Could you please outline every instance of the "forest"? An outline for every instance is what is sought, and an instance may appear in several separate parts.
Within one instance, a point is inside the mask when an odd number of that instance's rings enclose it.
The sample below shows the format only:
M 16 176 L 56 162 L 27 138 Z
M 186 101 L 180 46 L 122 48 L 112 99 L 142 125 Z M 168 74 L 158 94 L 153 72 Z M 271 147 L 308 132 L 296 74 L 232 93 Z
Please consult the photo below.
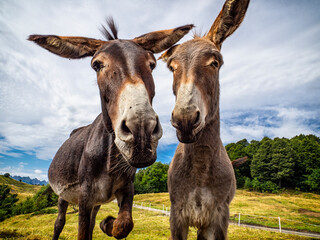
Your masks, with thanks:
M 231 161 L 242 157 L 247 156 L 248 160 L 242 165 L 234 170 L 237 181 L 237 188 L 240 188 L 262 192 L 269 192 L 276 193 L 284 189 L 289 189 L 297 191 L 320 193 L 320 138 L 314 135 L 301 135 L 289 139 L 285 138 L 277 138 L 271 139 L 265 136 L 261 141 L 253 140 L 249 142 L 245 138 L 235 143 L 227 144 L 225 147 Z M 167 172 L 170 165 L 157 162 L 149 167 L 138 171 L 135 177 L 135 194 L 148 193 L 167 192 Z

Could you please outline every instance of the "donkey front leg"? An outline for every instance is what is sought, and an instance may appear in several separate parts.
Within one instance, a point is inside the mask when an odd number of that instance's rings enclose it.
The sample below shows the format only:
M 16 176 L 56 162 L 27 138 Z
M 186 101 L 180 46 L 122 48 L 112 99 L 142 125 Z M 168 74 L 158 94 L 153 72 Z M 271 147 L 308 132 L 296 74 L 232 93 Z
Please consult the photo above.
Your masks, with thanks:
M 79 198 L 79 210 L 78 229 L 78 240 L 91 240 L 92 238 L 90 228 L 91 224 L 90 223 L 91 218 L 91 214 L 93 210 L 93 206 L 90 202 L 89 195 L 89 191 L 84 191 L 84 193 L 80 193 Z
M 68 206 L 68 202 L 64 200 L 61 198 L 59 198 L 58 203 L 58 216 L 55 222 L 54 227 L 54 234 L 52 238 L 52 240 L 57 240 L 59 237 L 60 233 L 61 233 L 63 228 L 65 224 L 66 214 Z
M 129 184 L 130 185 L 125 189 L 118 190 L 115 194 L 116 197 L 118 202 L 119 210 L 118 216 L 116 219 L 110 216 L 109 216 L 100 223 L 100 227 L 102 231 L 106 233 L 108 236 L 112 236 L 118 239 L 121 239 L 127 237 L 130 232 L 132 231 L 134 224 L 133 225 L 132 215 L 133 193 L 133 184 Z
M 171 237 L 168 239 L 173 240 L 187 240 L 188 232 L 189 228 L 188 224 L 187 224 L 179 218 L 178 212 L 176 211 L 174 206 L 172 204 L 170 214 L 170 223 Z
M 214 219 L 208 227 L 202 228 L 198 230 L 197 239 L 198 240 L 226 240 L 227 238 L 227 233 L 229 221 L 229 208 L 228 203 L 226 203 L 214 210 Z
M 90 230 L 89 234 L 90 240 L 92 240 L 93 231 L 95 226 L 96 216 L 100 208 L 100 205 L 99 205 L 97 206 L 96 206 L 92 209 L 90 221 Z

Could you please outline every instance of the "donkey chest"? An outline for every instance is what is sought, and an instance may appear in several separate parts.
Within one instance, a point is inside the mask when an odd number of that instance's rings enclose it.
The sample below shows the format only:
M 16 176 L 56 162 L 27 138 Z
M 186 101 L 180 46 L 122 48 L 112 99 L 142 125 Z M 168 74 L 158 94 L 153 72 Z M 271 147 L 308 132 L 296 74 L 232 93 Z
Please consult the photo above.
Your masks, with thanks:
M 193 226 L 198 227 L 205 226 L 212 221 L 213 216 L 215 208 L 216 208 L 215 199 L 210 190 L 206 188 L 196 188 L 185 195 L 185 200 L 179 208 L 183 210 L 180 212 L 182 219 L 187 220 L 189 226 Z
M 115 197 L 115 192 L 123 187 L 125 183 L 125 182 L 122 178 L 114 179 L 110 176 L 107 176 L 94 180 L 92 185 L 93 189 L 92 188 L 93 195 L 95 199 L 96 204 L 101 204 L 112 201 Z

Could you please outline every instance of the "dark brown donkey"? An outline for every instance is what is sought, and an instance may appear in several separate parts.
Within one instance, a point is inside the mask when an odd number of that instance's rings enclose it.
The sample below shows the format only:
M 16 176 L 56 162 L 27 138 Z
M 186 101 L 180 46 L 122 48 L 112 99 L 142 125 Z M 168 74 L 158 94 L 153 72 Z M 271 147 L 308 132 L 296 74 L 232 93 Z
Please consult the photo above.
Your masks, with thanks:
M 92 56 L 91 65 L 97 74 L 97 80 L 100 92 L 102 112 L 91 124 L 74 130 L 56 154 L 50 166 L 48 175 L 50 184 L 55 193 L 59 194 L 59 212 L 54 227 L 53 240 L 58 238 L 64 226 L 67 208 L 69 203 L 79 204 L 79 220 L 78 239 L 91 239 L 95 223 L 95 218 L 101 204 L 109 202 L 116 198 L 119 206 L 119 213 L 116 219 L 109 216 L 101 222 L 100 227 L 108 235 L 119 239 L 127 236 L 133 228 L 132 214 L 133 188 L 133 181 L 136 168 L 150 166 L 156 159 L 156 149 L 159 139 L 162 135 L 162 130 L 158 118 L 151 105 L 155 92 L 152 71 L 156 65 L 156 61 L 153 55 L 170 47 L 191 30 L 192 24 L 173 29 L 148 33 L 132 40 L 117 40 L 117 31 L 112 20 L 108 22 L 112 33 L 104 29 L 109 41 L 105 41 L 82 37 L 65 37 L 49 35 L 32 35 L 28 38 L 49 51 L 62 57 L 75 59 Z
M 168 176 L 168 182 L 171 204 L 170 222 L 171 226 L 171 236 L 173 240 L 182 240 L 187 239 L 188 229 L 190 225 L 198 228 L 198 239 L 226 239 L 229 215 L 229 205 L 234 196 L 236 187 L 235 182 L 234 170 L 220 138 L 219 97 L 219 69 L 223 63 L 223 59 L 220 53 L 222 42 L 237 29 L 244 17 L 250 0 L 228 0 L 207 34 L 203 37 L 197 37 L 180 45 L 175 46 L 171 48 L 160 57 L 166 61 L 174 76 L 173 91 L 176 98 L 176 103 L 172 115 L 172 124 L 176 129 L 177 135 L 180 142 L 170 166 Z

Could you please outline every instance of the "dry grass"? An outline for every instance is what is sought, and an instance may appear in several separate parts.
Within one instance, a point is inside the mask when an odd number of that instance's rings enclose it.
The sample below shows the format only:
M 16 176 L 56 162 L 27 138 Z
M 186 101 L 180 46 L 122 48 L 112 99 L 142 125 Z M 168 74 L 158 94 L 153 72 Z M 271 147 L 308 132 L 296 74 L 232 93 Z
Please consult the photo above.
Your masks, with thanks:
M 236 196 L 231 205 L 231 210 L 232 216 L 237 222 L 237 213 L 241 212 L 241 222 L 243 222 L 278 227 L 278 219 L 274 217 L 280 216 L 282 220 L 282 227 L 299 230 L 315 231 L 320 232 L 320 228 L 302 224 L 297 222 L 310 223 L 320 225 L 320 196 L 315 194 L 303 193 L 299 194 L 289 193 L 283 193 L 278 195 L 244 191 L 239 189 Z M 31 240 L 42 239 L 50 239 L 53 232 L 53 227 L 57 214 L 48 214 L 32 216 L 31 213 L 10 218 L 0 223 L 0 239 L 16 239 L 20 240 L 25 239 Z M 168 239 L 170 234 L 169 225 L 169 217 L 153 212 L 134 208 L 133 215 L 135 225 L 127 240 L 147 240 Z M 308 239 L 303 237 L 241 227 L 231 225 L 228 231 L 230 239 Z M 160 209 L 164 207 L 170 208 L 169 193 L 160 193 L 158 194 L 148 194 L 136 195 L 134 199 L 135 203 L 139 203 Z M 115 203 L 110 203 L 101 207 L 97 217 L 97 224 L 94 231 L 94 239 L 114 239 L 108 237 L 99 229 L 98 225 L 102 219 L 109 215 L 117 216 L 118 208 Z M 69 208 L 65 227 L 61 235 L 61 239 L 76 239 L 77 233 L 78 217 L 78 213 L 74 213 L 73 209 Z M 26 184 L 13 180 L 12 186 L 22 199 L 36 192 L 39 187 Z M 188 239 L 196 239 L 196 230 L 191 227 Z M 262 218 L 247 216 L 243 214 L 273 217 L 275 218 Z M 298 222 L 287 221 L 284 219 L 290 219 Z
M 57 214 L 50 214 L 34 216 L 28 214 L 13 217 L 0 223 L 0 238 L 5 239 L 12 239 L 23 240 L 21 239 L 35 240 L 50 239 L 52 235 L 54 222 Z M 169 227 L 169 217 L 160 214 L 134 208 L 133 213 L 134 223 L 135 225 L 133 230 L 127 238 L 127 240 L 167 240 L 170 234 Z M 230 240 L 243 239 L 291 239 L 295 240 L 308 238 L 278 233 L 239 227 L 231 225 L 228 232 Z M 109 215 L 116 216 L 118 209 L 116 203 L 110 203 L 103 206 L 97 216 L 97 223 L 94 232 L 93 239 L 114 239 L 107 236 L 99 229 L 98 225 L 102 219 Z M 70 240 L 76 239 L 77 233 L 77 224 L 78 214 L 70 214 L 70 212 L 74 210 L 69 209 L 69 214 L 67 214 L 67 219 L 65 227 L 61 235 L 61 240 Z M 195 229 L 191 229 L 188 239 L 196 239 L 196 233 Z
M 296 194 L 287 192 L 279 194 L 268 194 L 264 193 L 250 192 L 243 190 L 238 190 L 236 196 L 231 205 L 230 212 L 235 214 L 240 212 L 242 214 L 241 219 L 248 223 L 261 224 L 273 227 L 278 227 L 278 221 L 277 217 L 281 217 L 281 224 L 283 228 L 309 231 L 320 232 L 320 218 L 315 215 L 320 212 L 320 195 L 308 193 L 304 193 Z M 247 215 L 268 216 L 266 217 L 259 217 L 249 216 Z M 315 214 L 310 215 L 311 210 Z M 313 226 L 308 224 L 313 224 L 319 226 Z M 236 221 L 238 216 L 234 217 Z M 306 211 L 301 211 L 302 209 Z
M 231 219 L 238 222 L 238 213 L 241 213 L 241 222 L 246 223 L 261 225 L 272 227 L 278 227 L 278 217 L 280 217 L 282 228 L 286 228 L 295 230 L 306 231 L 320 232 L 320 220 L 319 216 L 320 212 L 320 195 L 309 193 L 300 193 L 298 194 L 286 192 L 279 194 L 272 194 L 244 191 L 246 190 L 237 190 L 236 196 L 230 205 Z M 160 209 L 164 207 L 170 208 L 169 193 L 160 193 L 158 194 L 146 194 L 136 195 L 134 200 L 137 204 L 142 203 L 145 205 Z M 308 225 L 313 224 L 319 226 Z

